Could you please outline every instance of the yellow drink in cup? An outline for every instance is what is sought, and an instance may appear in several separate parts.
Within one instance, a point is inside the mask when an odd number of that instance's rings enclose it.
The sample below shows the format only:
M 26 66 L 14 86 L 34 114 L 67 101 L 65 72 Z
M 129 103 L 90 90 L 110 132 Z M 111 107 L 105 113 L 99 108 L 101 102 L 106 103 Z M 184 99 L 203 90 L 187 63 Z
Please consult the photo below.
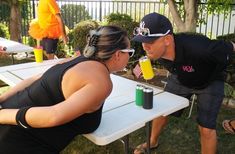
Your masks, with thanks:
M 143 74 L 143 76 L 145 80 L 149 80 L 153 78 L 154 76 L 154 75 L 150 59 L 146 56 L 145 56 L 140 59 L 139 60 L 140 67 Z
M 43 49 L 40 47 L 36 47 L 38 48 L 34 48 L 33 52 L 34 50 L 35 60 L 38 64 L 39 63 L 43 62 Z

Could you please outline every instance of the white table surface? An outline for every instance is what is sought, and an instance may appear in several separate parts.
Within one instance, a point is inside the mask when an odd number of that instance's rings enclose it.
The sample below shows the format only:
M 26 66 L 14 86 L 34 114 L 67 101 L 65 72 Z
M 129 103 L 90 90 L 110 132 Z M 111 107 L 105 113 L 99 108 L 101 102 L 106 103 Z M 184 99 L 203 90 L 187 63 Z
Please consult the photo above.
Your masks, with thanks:
M 132 103 L 127 104 L 116 108 L 107 112 L 103 112 L 102 117 L 101 123 L 97 130 L 92 133 L 83 135 L 94 143 L 98 145 L 106 145 L 139 129 L 145 126 L 146 123 L 160 116 L 165 116 L 188 106 L 188 100 L 182 97 L 166 92 L 154 96 L 153 103 L 153 108 L 149 110 L 143 109 L 142 107 L 136 106 L 134 100 L 134 96 L 132 99 Z M 114 103 L 109 101 L 111 100 L 106 100 L 105 104 L 111 104 Z M 134 88 L 129 90 L 133 93 L 135 92 Z M 116 99 L 116 103 L 123 103 Z M 105 106 L 104 109 L 105 111 Z
M 29 63 L 17 64 L 6 66 L 0 67 L 0 79 L 12 87 L 24 79 L 28 78 L 34 75 L 45 72 L 46 70 L 60 61 L 64 59 L 55 59 L 53 60 L 45 60 L 41 63 L 31 62 Z
M 28 46 L 21 43 L 10 40 L 0 37 L 0 46 L 6 47 L 7 49 L 6 48 L 6 53 L 14 53 L 27 52 L 31 52 L 33 51 L 33 47 Z
M 147 110 L 135 105 L 135 89 L 138 82 L 114 75 L 110 75 L 113 82 L 113 90 L 109 97 L 106 100 L 104 105 L 101 123 L 98 129 L 92 133 L 88 134 L 84 134 L 84 136 L 93 142 L 98 145 L 105 145 L 110 143 L 125 136 L 138 129 L 145 126 L 145 123 L 150 121 L 157 117 L 161 116 L 165 116 L 188 106 L 188 100 L 182 97 L 166 92 L 153 86 L 154 92 L 153 109 Z M 43 63 L 29 63 L 0 67 L 0 79 L 7 83 L 13 86 L 22 80 L 36 74 L 41 73 L 45 71 L 62 59 L 58 60 L 53 60 L 43 61 Z

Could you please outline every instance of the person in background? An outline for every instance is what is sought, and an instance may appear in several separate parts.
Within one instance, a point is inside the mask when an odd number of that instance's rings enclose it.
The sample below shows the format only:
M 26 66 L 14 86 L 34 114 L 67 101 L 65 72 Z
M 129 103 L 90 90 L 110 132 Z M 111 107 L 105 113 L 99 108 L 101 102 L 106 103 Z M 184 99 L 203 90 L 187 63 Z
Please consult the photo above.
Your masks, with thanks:
M 203 35 L 182 33 L 174 35 L 172 25 L 168 18 L 158 13 L 150 13 L 142 18 L 140 24 L 141 25 L 134 30 L 135 37 L 134 35 L 133 41 L 141 42 L 144 50 L 146 51 L 148 57 L 153 60 L 158 60 L 170 73 L 165 90 L 166 91 L 185 97 L 189 99 L 193 94 L 197 94 L 197 121 L 200 134 L 201 148 L 201 153 L 206 154 L 215 154 L 217 145 L 216 122 L 217 117 L 224 95 L 224 75 L 226 67 L 229 64 L 231 55 L 235 49 L 235 43 L 216 40 L 211 40 Z M 168 122 L 168 116 L 163 116 L 153 120 L 152 125 L 150 148 L 156 148 L 159 144 L 159 137 L 161 132 Z M 144 143 L 136 147 L 134 154 L 142 153 L 146 148 L 147 144 Z M 176 116 L 181 116 L 182 110 L 172 114 Z
M 0 52 L 3 52 L 4 50 L 2 46 L 0 46 Z
M 81 52 L 79 47 L 76 47 L 74 50 L 74 56 L 76 57 L 81 56 Z
M 127 65 L 130 55 L 134 55 L 134 50 L 130 49 L 130 42 L 128 38 L 127 33 L 120 28 L 115 26 L 103 26 L 91 31 L 88 37 L 88 43 L 85 48 L 82 56 L 66 59 L 62 62 L 50 68 L 44 73 L 40 75 L 32 77 L 23 81 L 2 95 L 0 97 L 0 145 L 1 153 L 8 154 L 54 154 L 58 153 L 64 149 L 76 135 L 81 134 L 90 133 L 98 128 L 101 120 L 102 109 L 104 101 L 108 97 L 112 90 L 112 82 L 110 78 L 110 73 L 121 70 Z
M 60 37 L 63 39 L 64 44 L 67 44 L 68 40 L 68 38 L 66 35 L 65 26 L 62 19 L 59 7 L 55 0 L 39 0 L 38 9 L 38 18 L 32 21 L 30 25 L 29 34 L 34 38 L 38 40 L 41 40 L 41 45 L 46 53 L 47 59 L 54 59 L 55 53 L 57 49 L 58 42 Z
M 2 46 L 0 46 L 0 52 L 5 52 L 6 51 L 6 47 Z

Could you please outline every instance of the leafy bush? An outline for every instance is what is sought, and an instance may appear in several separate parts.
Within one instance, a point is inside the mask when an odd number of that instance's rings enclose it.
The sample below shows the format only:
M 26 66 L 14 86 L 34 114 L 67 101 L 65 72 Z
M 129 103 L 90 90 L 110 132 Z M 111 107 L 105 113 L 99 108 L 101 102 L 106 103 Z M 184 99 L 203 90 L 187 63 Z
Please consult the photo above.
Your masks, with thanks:
M 233 83 L 231 82 L 235 83 L 235 55 L 233 52 L 231 62 L 229 66 L 228 66 L 226 70 L 227 70 L 228 74 L 226 82 L 227 81 L 229 83 Z M 235 42 L 235 34 L 226 34 L 228 35 L 219 36 L 216 38 L 220 40 L 231 41 Z
M 125 14 L 115 13 L 111 13 L 111 14 L 105 17 L 105 18 L 107 21 L 107 23 L 112 23 L 114 21 L 122 21 L 122 20 L 126 21 L 133 22 L 133 20 L 129 15 Z
M 35 41 L 37 40 L 32 37 L 30 35 L 28 38 L 28 45 L 32 47 L 36 47 L 37 42 Z
M 67 57 L 67 52 L 69 52 L 65 50 L 69 50 L 65 48 L 68 47 L 64 45 L 66 44 L 64 44 L 62 39 L 59 39 L 59 41 L 57 47 L 57 53 L 56 54 L 58 58 L 63 58 Z
M 131 40 L 133 37 L 133 31 L 136 26 L 137 28 L 139 24 L 132 19 L 129 15 L 125 14 L 116 13 L 112 13 L 104 18 L 106 19 L 108 25 L 113 25 L 118 26 L 127 31 L 128 36 Z M 134 48 L 136 52 L 135 51 L 135 55 L 130 59 L 130 62 L 128 66 L 132 69 L 138 59 L 142 56 L 144 55 L 143 49 L 141 43 L 136 42 L 132 41 L 131 42 L 131 48 Z
M 0 37 L 1 37 L 9 39 L 10 35 L 9 36 L 9 31 L 7 26 L 1 23 L 0 24 Z
M 83 50 L 86 44 L 86 38 L 90 30 L 98 28 L 98 26 L 99 26 L 97 22 L 93 20 L 85 20 L 87 21 L 82 21 L 78 23 L 74 29 L 74 30 L 71 31 L 71 33 L 69 33 L 69 39 L 73 41 L 69 43 L 71 44 L 73 48 L 75 48 L 79 47 L 80 51 L 84 51 Z
M 225 96 L 231 98 L 235 99 L 235 87 L 234 89 L 235 85 L 235 54 L 232 54 L 232 59 L 230 65 L 227 67 L 226 72 L 227 70 L 227 75 L 226 82 L 224 90 Z M 217 39 L 222 40 L 228 41 L 232 41 L 235 42 L 235 34 L 227 34 L 229 35 L 218 36 Z
M 217 39 L 222 40 L 230 41 L 234 41 L 235 43 L 235 34 L 226 34 L 228 35 L 217 36 Z
M 235 88 L 232 87 L 232 86 L 227 83 L 225 83 L 225 86 L 224 91 L 225 97 L 232 98 L 234 98 L 235 100 Z

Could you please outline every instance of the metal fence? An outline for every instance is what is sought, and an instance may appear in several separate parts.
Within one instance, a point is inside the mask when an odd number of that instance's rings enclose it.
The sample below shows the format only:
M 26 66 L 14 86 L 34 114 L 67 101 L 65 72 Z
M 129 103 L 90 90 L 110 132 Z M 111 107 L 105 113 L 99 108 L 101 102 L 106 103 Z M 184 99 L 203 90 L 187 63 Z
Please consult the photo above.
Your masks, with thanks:
M 66 25 L 71 29 L 79 22 L 86 19 L 93 19 L 99 21 L 104 21 L 105 17 L 111 13 L 116 13 L 127 14 L 131 16 L 133 20 L 138 22 L 145 15 L 151 12 L 157 12 L 166 15 L 171 21 L 172 19 L 167 3 L 152 1 L 126 1 L 96 0 L 58 0 L 57 2 L 61 9 L 62 15 Z M 226 17 L 225 14 L 210 14 L 204 11 L 200 12 L 200 19 L 203 19 L 204 22 L 199 23 L 197 27 L 197 32 L 204 34 L 211 38 L 215 38 L 220 35 L 224 35 L 228 34 L 235 33 L 235 4 L 231 4 L 233 8 Z M 33 18 L 37 16 L 37 8 L 38 0 L 27 0 L 23 3 L 21 11 L 23 15 L 22 26 L 22 36 L 27 36 L 28 34 L 29 21 Z M 9 18 L 9 15 L 5 14 L 8 11 L 3 11 L 8 9 L 0 4 L 0 22 L 9 23 L 6 19 Z M 207 8 L 207 4 L 200 4 L 200 8 L 201 7 Z

